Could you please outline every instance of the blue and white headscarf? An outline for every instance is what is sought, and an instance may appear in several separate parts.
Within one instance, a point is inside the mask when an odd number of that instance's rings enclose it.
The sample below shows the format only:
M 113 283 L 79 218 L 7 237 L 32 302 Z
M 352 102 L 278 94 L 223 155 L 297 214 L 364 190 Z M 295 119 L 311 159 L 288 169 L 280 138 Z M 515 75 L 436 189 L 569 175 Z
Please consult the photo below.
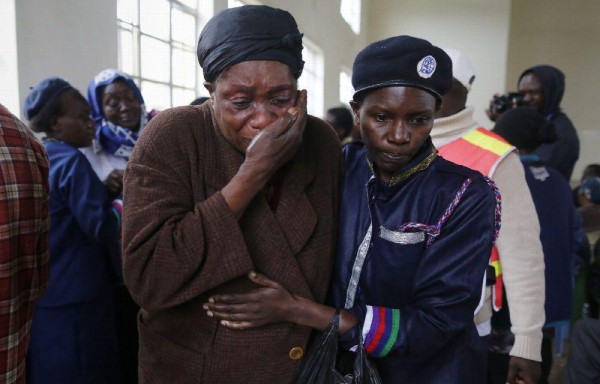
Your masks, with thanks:
M 88 100 L 90 104 L 91 112 L 91 117 L 94 122 L 96 135 L 93 144 L 94 153 L 97 153 L 102 150 L 119 157 L 129 159 L 135 144 L 139 135 L 146 125 L 150 117 L 146 110 L 144 100 L 138 87 L 130 76 L 114 69 L 105 69 L 95 76 L 88 86 Z M 120 79 L 125 81 L 132 90 L 141 107 L 139 130 L 134 132 L 127 128 L 116 125 L 108 121 L 105 117 L 102 108 L 100 89 L 111 84 Z

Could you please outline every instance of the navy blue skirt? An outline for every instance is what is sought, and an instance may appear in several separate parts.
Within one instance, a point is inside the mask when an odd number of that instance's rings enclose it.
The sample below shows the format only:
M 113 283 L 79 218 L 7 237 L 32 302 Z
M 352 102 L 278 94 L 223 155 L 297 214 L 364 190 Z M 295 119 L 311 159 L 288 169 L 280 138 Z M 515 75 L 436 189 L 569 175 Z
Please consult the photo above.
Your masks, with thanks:
M 31 331 L 30 343 L 27 358 L 27 380 L 28 384 L 111 383 L 120 383 L 119 355 L 112 292 L 94 300 L 55 307 L 44 307 L 36 306 Z

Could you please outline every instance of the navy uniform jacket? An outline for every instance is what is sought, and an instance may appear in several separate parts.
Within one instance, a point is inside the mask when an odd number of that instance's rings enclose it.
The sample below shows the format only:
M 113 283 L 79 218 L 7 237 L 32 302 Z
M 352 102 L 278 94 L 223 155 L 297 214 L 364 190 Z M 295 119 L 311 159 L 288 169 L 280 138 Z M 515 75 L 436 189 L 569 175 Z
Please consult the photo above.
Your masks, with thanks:
M 545 309 L 546 327 L 555 322 L 571 320 L 573 301 L 573 276 L 572 267 L 578 234 L 581 229 L 581 218 L 572 203 L 570 186 L 556 169 L 547 166 L 533 155 L 528 159 L 523 155 L 521 159 L 524 165 L 526 178 L 536 209 L 540 224 L 540 239 L 543 247 L 546 284 L 545 303 Z
M 37 302 L 31 329 L 31 338 L 27 359 L 27 382 L 31 384 L 78 383 L 119 383 L 118 352 L 116 322 L 113 310 L 113 286 L 119 278 L 120 270 L 118 233 L 119 221 L 105 187 L 95 174 L 85 155 L 76 148 L 63 142 L 47 141 L 45 145 L 49 156 L 50 166 L 49 179 L 50 193 L 50 275 L 47 290 Z
M 479 384 L 485 382 L 485 353 L 474 326 L 473 315 L 481 297 L 485 271 L 499 226 L 499 195 L 493 184 L 477 172 L 455 164 L 437 156 L 431 140 L 427 140 L 415 158 L 400 171 L 396 185 L 384 185 L 374 177 L 367 159 L 366 150 L 362 144 L 351 144 L 345 147 L 346 172 L 343 186 L 337 260 L 330 298 L 335 306 L 348 309 L 359 318 L 359 325 L 341 339 L 355 345 L 358 333 L 362 331 L 367 352 L 376 364 L 384 383 L 444 383 Z M 370 225 L 372 229 L 370 239 L 365 239 Z
M 51 222 L 50 243 L 50 259 L 51 263 L 48 289 L 36 305 L 47 307 L 56 307 L 68 304 L 82 302 L 96 298 L 101 295 L 110 295 L 112 287 L 120 277 L 120 261 L 118 235 L 119 223 L 112 210 L 112 203 L 107 194 L 106 188 L 94 173 L 86 157 L 76 148 L 62 142 L 46 141 L 45 145 L 50 159 L 49 181 L 50 185 L 50 218 Z

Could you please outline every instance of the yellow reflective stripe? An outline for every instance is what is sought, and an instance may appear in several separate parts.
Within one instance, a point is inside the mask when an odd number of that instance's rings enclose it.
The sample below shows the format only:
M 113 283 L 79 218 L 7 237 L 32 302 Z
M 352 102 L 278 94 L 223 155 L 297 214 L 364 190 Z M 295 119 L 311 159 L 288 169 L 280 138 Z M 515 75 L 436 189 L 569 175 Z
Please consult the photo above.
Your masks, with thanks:
M 502 270 L 500 260 L 498 260 L 491 262 L 491 265 L 495 268 L 495 272 L 496 276 L 498 276 L 502 274 Z
M 480 130 L 473 130 L 466 135 L 462 138 L 474 145 L 478 146 L 496 154 L 499 156 L 501 156 L 514 148 L 510 144 L 503 142 L 497 139 L 479 131 Z

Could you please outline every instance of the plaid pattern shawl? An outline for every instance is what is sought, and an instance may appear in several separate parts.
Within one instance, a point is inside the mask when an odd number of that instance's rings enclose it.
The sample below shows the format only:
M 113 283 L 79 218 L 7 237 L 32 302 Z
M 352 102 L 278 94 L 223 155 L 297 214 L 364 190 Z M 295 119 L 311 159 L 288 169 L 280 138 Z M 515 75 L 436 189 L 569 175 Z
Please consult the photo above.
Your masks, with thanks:
M 48 240 L 49 223 L 48 212 L 49 203 L 48 168 L 48 161 L 45 149 L 26 126 L 7 110 L 4 106 L 0 105 L 0 383 L 25 383 L 25 361 L 35 301 L 43 292 L 47 284 L 49 263 Z

